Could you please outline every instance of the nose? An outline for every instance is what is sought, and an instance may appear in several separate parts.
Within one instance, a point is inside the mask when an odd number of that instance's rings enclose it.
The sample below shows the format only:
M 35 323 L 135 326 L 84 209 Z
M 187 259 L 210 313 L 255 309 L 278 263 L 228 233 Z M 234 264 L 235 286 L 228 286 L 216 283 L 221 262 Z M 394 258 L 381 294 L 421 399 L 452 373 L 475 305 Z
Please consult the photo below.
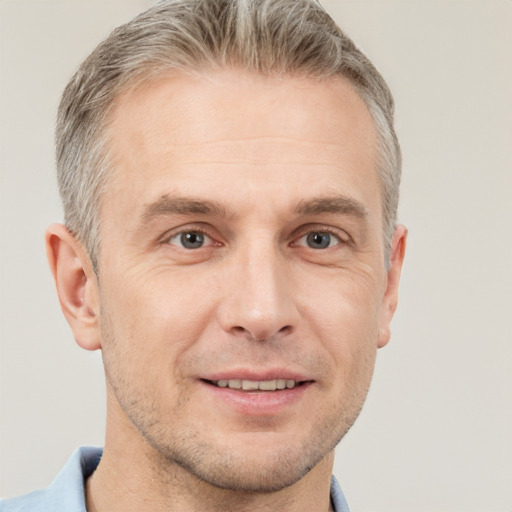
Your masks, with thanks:
M 259 242 L 247 248 L 230 261 L 226 274 L 227 283 L 224 298 L 218 309 L 218 319 L 223 329 L 231 335 L 247 339 L 263 341 L 286 336 L 296 329 L 299 319 L 293 280 L 290 264 L 282 254 L 270 243 Z

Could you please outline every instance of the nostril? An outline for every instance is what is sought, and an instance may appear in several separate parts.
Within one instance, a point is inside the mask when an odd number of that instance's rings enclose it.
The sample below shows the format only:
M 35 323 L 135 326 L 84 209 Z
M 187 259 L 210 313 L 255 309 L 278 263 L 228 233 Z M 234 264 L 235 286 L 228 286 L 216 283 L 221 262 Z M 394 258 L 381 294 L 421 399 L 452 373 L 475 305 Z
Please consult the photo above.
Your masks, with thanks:
M 254 341 L 264 341 L 269 340 L 273 338 L 277 335 L 288 335 L 293 331 L 293 327 L 290 325 L 286 325 L 273 332 L 263 332 L 264 330 L 257 332 L 255 328 L 255 332 L 252 332 L 248 329 L 241 326 L 233 326 L 230 331 L 232 335 L 237 336 L 241 336 Z
M 232 329 L 233 333 L 236 334 L 242 334 L 246 332 L 246 331 L 247 330 L 240 326 L 234 326 Z

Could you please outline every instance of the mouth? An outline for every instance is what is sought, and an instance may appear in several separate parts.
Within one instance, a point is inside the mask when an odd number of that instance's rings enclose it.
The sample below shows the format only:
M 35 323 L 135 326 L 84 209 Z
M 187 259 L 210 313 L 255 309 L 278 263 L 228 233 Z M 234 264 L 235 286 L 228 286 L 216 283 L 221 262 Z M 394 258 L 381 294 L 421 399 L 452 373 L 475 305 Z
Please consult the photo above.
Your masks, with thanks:
M 298 381 L 291 379 L 256 380 L 238 379 L 227 379 L 213 380 L 201 379 L 206 383 L 219 388 L 227 388 L 247 392 L 258 392 L 256 391 L 273 392 L 294 389 L 312 381 Z
M 216 414 L 220 411 L 225 411 L 224 407 L 228 407 L 228 411 L 240 414 L 245 418 L 250 417 L 255 418 L 264 417 L 266 422 L 270 417 L 280 418 L 282 414 L 286 415 L 297 410 L 296 407 L 306 406 L 305 396 L 310 396 L 316 382 L 303 375 L 286 370 L 271 370 L 259 372 L 243 370 L 245 371 L 231 371 L 221 374 L 204 376 L 199 379 L 208 395 Z

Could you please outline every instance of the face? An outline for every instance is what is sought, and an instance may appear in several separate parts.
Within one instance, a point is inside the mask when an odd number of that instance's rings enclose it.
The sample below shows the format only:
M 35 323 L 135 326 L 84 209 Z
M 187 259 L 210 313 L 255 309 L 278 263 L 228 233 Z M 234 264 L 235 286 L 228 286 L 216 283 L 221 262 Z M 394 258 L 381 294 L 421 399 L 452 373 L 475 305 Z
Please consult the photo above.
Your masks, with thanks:
M 102 348 L 107 377 L 110 429 L 170 465 L 176 464 L 206 481 L 226 489 L 275 490 L 294 483 L 329 454 L 357 417 L 370 384 L 377 347 L 386 342 L 389 296 L 382 241 L 381 190 L 376 170 L 375 130 L 365 105 L 345 80 L 317 82 L 296 78 L 264 78 L 232 71 L 200 77 L 166 77 L 118 99 L 108 133 L 116 168 L 102 197 L 99 284 Z

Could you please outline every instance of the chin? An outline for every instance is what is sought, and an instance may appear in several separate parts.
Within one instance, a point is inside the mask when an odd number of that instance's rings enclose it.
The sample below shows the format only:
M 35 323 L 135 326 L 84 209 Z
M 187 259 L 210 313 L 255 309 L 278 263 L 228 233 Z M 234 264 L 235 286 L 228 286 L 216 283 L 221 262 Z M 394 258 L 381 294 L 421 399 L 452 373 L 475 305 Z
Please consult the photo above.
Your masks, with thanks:
M 323 457 L 318 460 L 312 460 L 302 454 L 291 456 L 289 452 L 275 453 L 262 460 L 262 457 L 244 457 L 225 454 L 208 460 L 204 458 L 199 461 L 194 461 L 189 458 L 183 459 L 176 458 L 173 460 L 189 473 L 209 484 L 221 489 L 238 492 L 253 493 L 269 493 L 279 491 L 296 483 L 308 473 Z
M 298 482 L 331 453 L 348 428 L 344 426 L 337 433 L 320 431 L 316 434 L 294 443 L 283 440 L 280 435 L 276 437 L 271 433 L 244 436 L 245 439 L 230 443 L 228 439 L 223 445 L 215 440 L 206 441 L 189 434 L 182 438 L 183 442 L 179 446 L 164 446 L 160 443 L 150 443 L 159 453 L 160 465 L 165 472 L 181 469 L 184 476 L 191 475 L 200 480 L 217 488 L 231 491 L 249 493 L 266 493 L 277 492 Z

